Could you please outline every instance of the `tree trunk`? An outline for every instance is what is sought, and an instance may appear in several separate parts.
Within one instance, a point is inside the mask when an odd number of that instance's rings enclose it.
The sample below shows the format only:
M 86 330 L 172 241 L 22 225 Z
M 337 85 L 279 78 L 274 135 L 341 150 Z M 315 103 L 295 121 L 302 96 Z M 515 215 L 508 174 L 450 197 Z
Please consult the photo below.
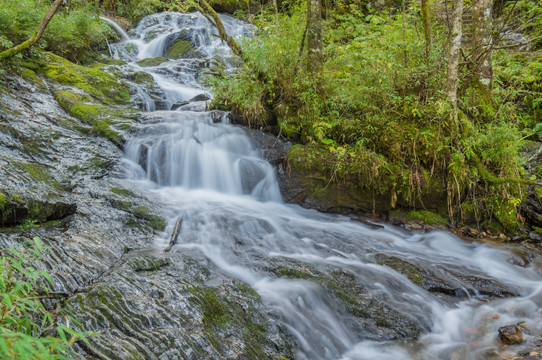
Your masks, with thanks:
M 224 26 L 215 10 L 204 0 L 196 0 L 204 15 L 217 29 L 219 33 L 220 38 L 227 43 L 232 50 L 235 55 L 239 56 L 242 54 L 242 50 L 232 37 L 228 35 L 224 27 Z
M 307 67 L 308 73 L 312 75 L 316 78 L 316 82 L 319 87 L 321 85 L 324 61 L 322 35 L 322 22 L 321 18 L 322 14 L 321 5 L 321 0 L 307 0 L 308 7 L 307 10 L 307 42 L 308 54 Z
M 278 17 L 278 12 L 279 14 L 278 8 L 278 4 L 277 0 L 273 0 L 273 5 L 274 9 L 275 17 Z
M 454 120 L 457 124 L 458 115 L 457 100 L 457 87 L 459 67 L 459 56 L 462 39 L 463 9 L 463 0 L 454 0 L 452 5 L 451 30 L 449 37 L 449 47 L 447 73 L 447 95 L 451 102 L 453 109 Z
M 473 42 L 471 57 L 473 62 L 472 67 L 474 84 L 476 88 L 483 92 L 483 97 L 489 97 L 492 87 L 492 46 L 493 24 L 492 12 L 493 6 L 493 0 L 476 0 L 473 5 Z
M 428 0 L 421 0 L 421 14 L 423 26 L 424 34 L 426 49 L 426 56 L 429 56 L 430 50 L 432 43 L 432 34 L 431 23 Z
M 42 36 L 47 26 L 57 11 L 61 4 L 62 4 L 63 0 L 55 0 L 51 7 L 39 25 L 38 30 L 32 37 L 20 44 L 12 48 L 6 50 L 0 53 L 0 59 L 5 59 L 13 56 L 29 48 L 37 42 Z

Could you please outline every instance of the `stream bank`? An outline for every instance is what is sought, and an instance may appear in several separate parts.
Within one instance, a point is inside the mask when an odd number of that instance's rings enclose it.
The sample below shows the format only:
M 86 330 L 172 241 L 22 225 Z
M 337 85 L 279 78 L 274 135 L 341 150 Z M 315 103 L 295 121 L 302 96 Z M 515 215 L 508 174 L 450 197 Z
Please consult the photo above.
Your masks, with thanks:
M 247 132 L 256 144 L 273 144 L 274 139 L 258 131 L 250 131 L 226 124 L 224 117 L 205 112 L 205 103 L 198 99 L 182 106 L 185 111 L 141 112 L 126 105 L 123 89 L 130 89 L 135 104 L 148 106 L 137 87 L 129 86 L 138 72 L 122 70 L 124 65 L 109 65 L 109 76 L 56 59 L 54 72 L 32 64 L 22 69 L 24 76 L 6 76 L 1 98 L 3 127 L 0 150 L 2 162 L 2 247 L 39 235 L 52 250 L 34 265 L 53 274 L 54 290 L 67 296 L 58 305 L 78 318 L 81 329 L 95 332 L 88 346 L 79 343 L 78 351 L 87 358 L 187 358 L 276 359 L 333 358 L 358 359 L 374 350 L 391 358 L 415 358 L 426 352 L 436 357 L 463 356 L 470 347 L 457 348 L 439 339 L 447 335 L 446 316 L 463 319 L 454 329 L 459 339 L 475 347 L 480 340 L 484 345 L 476 350 L 496 354 L 503 348 L 496 342 L 497 328 L 515 321 L 524 321 L 529 342 L 507 349 L 517 354 L 536 352 L 541 329 L 538 325 L 540 293 L 535 284 L 540 281 L 540 255 L 523 246 L 497 247 L 465 243 L 448 234 L 407 232 L 385 224 L 361 223 L 352 218 L 310 211 L 276 201 L 257 201 L 254 179 L 260 179 L 258 153 L 265 155 L 273 166 L 283 163 L 275 145 L 242 148 L 246 168 L 256 175 L 242 177 L 241 195 L 168 184 L 138 168 L 143 157 L 132 158 L 121 150 L 135 144 L 148 161 L 155 145 L 172 130 L 184 132 L 186 123 L 196 125 L 201 132 L 187 138 L 197 149 L 210 142 L 208 150 L 220 149 L 202 135 L 216 132 L 223 143 L 229 138 L 245 144 Z M 179 215 L 184 217 L 179 244 L 167 253 L 163 251 Z M 176 103 L 167 97 L 152 99 L 152 104 L 173 107 Z M 152 95 L 162 94 L 156 81 L 144 81 L 145 86 L 159 88 Z M 435 352 L 427 344 L 443 344 L 444 353 Z M 176 66 L 172 61 L 159 63 L 168 70 Z M 415 347 L 404 346 L 404 342 L 417 342 Z M 70 74 L 69 78 L 57 78 L 58 74 Z M 474 327 L 479 337 L 467 332 Z M 187 93 L 186 102 L 196 94 Z M 157 167 L 157 174 L 168 169 Z

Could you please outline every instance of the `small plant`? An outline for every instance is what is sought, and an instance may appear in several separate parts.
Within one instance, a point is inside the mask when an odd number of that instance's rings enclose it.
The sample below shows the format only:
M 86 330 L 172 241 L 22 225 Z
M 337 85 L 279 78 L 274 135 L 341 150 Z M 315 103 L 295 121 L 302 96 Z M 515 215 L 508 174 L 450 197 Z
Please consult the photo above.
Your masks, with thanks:
M 52 279 L 46 271 L 39 270 L 31 266 L 31 261 L 40 257 L 47 249 L 39 237 L 34 237 L 30 243 L 3 250 L 0 259 L 0 359 L 68 359 L 73 353 L 71 347 L 77 339 L 87 342 L 83 333 L 76 331 L 69 326 L 75 321 L 68 316 L 64 316 L 57 310 L 51 312 L 47 310 L 42 302 L 43 299 L 52 298 L 48 285 L 52 285 Z

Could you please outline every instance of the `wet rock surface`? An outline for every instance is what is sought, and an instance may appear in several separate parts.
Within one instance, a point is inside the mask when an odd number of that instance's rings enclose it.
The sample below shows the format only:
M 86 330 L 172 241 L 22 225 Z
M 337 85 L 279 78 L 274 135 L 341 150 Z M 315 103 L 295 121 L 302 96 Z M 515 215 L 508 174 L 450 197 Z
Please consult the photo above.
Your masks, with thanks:
M 291 355 L 291 346 L 283 328 L 272 316 L 257 294 L 247 285 L 217 272 L 201 254 L 164 253 L 153 249 L 154 240 L 165 226 L 162 206 L 146 194 L 137 189 L 129 188 L 121 179 L 121 150 L 110 141 L 92 133 L 84 123 L 63 111 L 49 90 L 55 87 L 45 81 L 39 85 L 14 76 L 9 81 L 7 89 L 0 92 L 1 120 L 0 153 L 1 173 L 0 177 L 1 209 L 0 246 L 4 248 L 38 235 L 51 250 L 33 265 L 49 272 L 54 280 L 54 292 L 66 295 L 62 306 L 80 322 L 80 329 L 95 332 L 89 339 L 91 345 L 77 344 L 78 351 L 86 357 L 106 359 L 144 358 L 149 359 L 174 359 L 235 358 L 268 359 Z M 127 137 L 138 128 L 138 121 L 132 118 L 130 124 L 120 136 Z
M 524 336 L 522 331 L 515 325 L 509 325 L 498 328 L 498 337 L 501 342 L 506 345 L 518 344 L 524 341 Z

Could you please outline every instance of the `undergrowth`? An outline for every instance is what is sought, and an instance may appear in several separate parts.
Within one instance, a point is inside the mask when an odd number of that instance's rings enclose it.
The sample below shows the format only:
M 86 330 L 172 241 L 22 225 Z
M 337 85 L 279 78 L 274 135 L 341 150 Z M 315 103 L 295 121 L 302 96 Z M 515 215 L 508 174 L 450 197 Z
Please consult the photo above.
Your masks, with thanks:
M 400 12 L 370 11 L 358 5 L 339 6 L 328 14 L 324 28 L 325 60 L 322 89 L 317 92 L 312 75 L 306 70 L 306 52 L 300 52 L 305 21 L 305 5 L 302 1 L 291 13 L 258 17 L 256 36 L 242 42 L 243 52 L 241 66 L 233 77 L 216 75 L 211 79 L 216 93 L 212 106 L 231 110 L 253 127 L 266 127 L 299 142 L 313 145 L 305 151 L 331 153 L 337 160 L 324 171 L 331 182 L 347 177 L 360 187 L 391 194 L 391 208 L 399 203 L 411 207 L 435 209 L 439 206 L 427 202 L 428 184 L 441 183 L 440 191 L 447 194 L 446 216 L 453 222 L 497 223 L 501 230 L 514 231 L 523 223 L 518 206 L 527 198 L 526 183 L 537 178 L 526 172 L 521 154 L 525 141 L 537 140 L 540 129 L 542 72 L 540 52 L 518 54 L 501 50 L 494 52 L 494 86 L 491 98 L 486 100 L 470 84 L 467 69 L 462 69 L 459 81 L 459 122 L 453 122 L 452 110 L 446 96 L 447 30 L 444 23 L 434 22 L 432 45 L 426 50 L 418 7 L 414 4 Z M 369 153 L 377 161 L 364 164 L 357 160 L 367 158 Z
M 32 261 L 40 257 L 47 249 L 38 236 L 30 242 L 25 244 L 18 244 L 14 247 L 2 250 L 0 258 L 0 325 L 0 358 L 5 359 L 69 359 L 75 354 L 71 348 L 75 341 L 80 340 L 86 342 L 85 334 L 74 330 L 69 324 L 75 321 L 70 317 L 64 315 L 58 310 L 49 311 L 44 305 L 44 300 L 54 298 L 51 292 L 52 279 L 46 271 L 32 267 Z

